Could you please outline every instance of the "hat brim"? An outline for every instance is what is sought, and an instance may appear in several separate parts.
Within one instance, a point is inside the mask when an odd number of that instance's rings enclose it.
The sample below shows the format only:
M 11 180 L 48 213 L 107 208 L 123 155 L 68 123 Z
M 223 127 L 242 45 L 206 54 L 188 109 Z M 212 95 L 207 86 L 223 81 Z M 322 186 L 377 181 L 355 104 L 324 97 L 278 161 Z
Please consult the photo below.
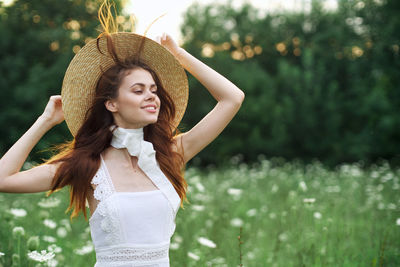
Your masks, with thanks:
M 96 39 L 89 42 L 74 56 L 67 69 L 64 78 L 61 93 L 63 110 L 66 123 L 72 135 L 75 136 L 84 121 L 85 114 L 93 102 L 97 83 L 102 73 L 100 66 L 105 70 L 116 64 L 107 51 L 106 37 L 101 37 L 99 41 L 99 46 L 103 54 L 98 51 Z M 187 76 L 184 69 L 174 56 L 164 47 L 158 43 L 146 37 L 134 33 L 124 32 L 110 34 L 120 60 L 127 58 L 135 57 L 140 43 L 144 39 L 143 49 L 140 52 L 140 60 L 149 66 L 157 75 L 163 86 L 170 96 L 175 104 L 176 112 L 174 119 L 171 123 L 175 129 L 179 124 L 183 116 L 187 106 L 189 90 Z

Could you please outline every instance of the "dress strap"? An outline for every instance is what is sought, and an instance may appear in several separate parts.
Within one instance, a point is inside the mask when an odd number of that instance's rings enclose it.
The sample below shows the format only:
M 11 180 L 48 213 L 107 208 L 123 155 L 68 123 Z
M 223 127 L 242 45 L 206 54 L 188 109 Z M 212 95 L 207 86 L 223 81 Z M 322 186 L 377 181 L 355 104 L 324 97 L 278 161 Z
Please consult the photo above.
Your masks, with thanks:
M 101 220 L 100 227 L 106 234 L 105 238 L 108 244 L 113 244 L 117 243 L 122 242 L 122 232 L 119 222 L 118 209 L 116 205 L 113 201 L 106 201 L 109 197 L 115 193 L 115 189 L 101 154 L 100 155 L 100 166 L 97 172 L 93 178 L 91 183 L 97 186 L 94 191 L 94 198 L 99 201 L 96 209 L 91 218 L 97 212 L 101 216 Z
M 100 155 L 100 165 L 99 169 L 93 178 L 91 182 L 92 184 L 96 185 L 96 187 L 94 191 L 94 195 L 95 199 L 101 202 L 107 198 L 115 192 L 115 189 L 110 176 L 106 167 L 105 168 L 105 163 L 101 154 Z

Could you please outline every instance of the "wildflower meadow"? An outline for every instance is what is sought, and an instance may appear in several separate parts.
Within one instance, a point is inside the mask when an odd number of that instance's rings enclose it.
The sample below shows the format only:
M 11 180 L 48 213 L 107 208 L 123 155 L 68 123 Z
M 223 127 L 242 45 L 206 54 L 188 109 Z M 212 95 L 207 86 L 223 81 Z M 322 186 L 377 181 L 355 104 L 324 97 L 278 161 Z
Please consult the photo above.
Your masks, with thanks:
M 171 242 L 170 259 L 173 266 L 400 266 L 400 173 L 400 169 L 391 169 L 387 163 L 363 168 L 362 164 L 341 165 L 334 169 L 327 169 L 318 162 L 306 165 L 294 162 L 290 163 L 280 159 L 267 160 L 262 157 L 252 166 L 242 163 L 238 156 L 231 159 L 231 164 L 220 168 L 210 166 L 203 170 L 193 167 L 186 169 L 185 176 L 188 182 L 188 202 L 179 211 L 176 219 L 177 227 Z M 0 266 L 93 266 L 95 258 L 88 225 L 82 215 L 71 221 L 65 212 L 69 202 L 68 187 L 48 197 L 44 193 L 28 194 L 0 194 L 0 219 L 2 223 L 0 230 Z

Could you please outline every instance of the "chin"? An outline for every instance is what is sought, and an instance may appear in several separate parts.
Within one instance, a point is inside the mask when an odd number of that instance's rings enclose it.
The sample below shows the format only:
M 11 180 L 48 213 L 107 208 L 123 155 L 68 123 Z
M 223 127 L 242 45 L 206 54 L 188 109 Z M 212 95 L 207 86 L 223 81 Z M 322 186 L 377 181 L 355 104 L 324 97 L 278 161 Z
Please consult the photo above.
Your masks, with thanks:
M 152 120 L 147 123 L 148 124 L 154 124 L 158 122 L 158 119 L 154 119 L 156 120 Z

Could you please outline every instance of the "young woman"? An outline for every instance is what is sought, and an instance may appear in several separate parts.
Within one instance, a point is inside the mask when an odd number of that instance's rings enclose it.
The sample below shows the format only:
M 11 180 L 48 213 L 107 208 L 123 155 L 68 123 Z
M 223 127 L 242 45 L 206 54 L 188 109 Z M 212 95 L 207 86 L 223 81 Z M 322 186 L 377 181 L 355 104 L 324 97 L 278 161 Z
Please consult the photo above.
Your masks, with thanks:
M 96 253 L 96 266 L 169 266 L 169 243 L 175 229 L 175 216 L 186 195 L 186 182 L 182 175 L 185 164 L 218 136 L 238 111 L 244 99 L 244 93 L 228 80 L 178 46 L 167 33 L 155 41 L 133 33 L 110 33 L 107 24 L 102 23 L 105 30 L 97 39 L 85 45 L 74 58 L 68 68 L 63 82 L 62 95 L 51 96 L 43 113 L 26 133 L 18 140 L 0 160 L 0 192 L 30 193 L 47 191 L 54 192 L 65 186 L 70 186 L 71 198 L 69 209 L 73 208 L 72 218 L 82 211 L 86 217 L 86 202 L 91 214 L 89 222 Z M 188 91 L 186 75 L 183 68 L 199 80 L 219 103 L 197 124 L 187 132 L 181 133 L 176 129 L 186 108 Z M 25 171 L 19 171 L 31 150 L 45 133 L 64 119 L 74 137 L 72 141 L 64 145 L 62 151 L 43 164 Z

